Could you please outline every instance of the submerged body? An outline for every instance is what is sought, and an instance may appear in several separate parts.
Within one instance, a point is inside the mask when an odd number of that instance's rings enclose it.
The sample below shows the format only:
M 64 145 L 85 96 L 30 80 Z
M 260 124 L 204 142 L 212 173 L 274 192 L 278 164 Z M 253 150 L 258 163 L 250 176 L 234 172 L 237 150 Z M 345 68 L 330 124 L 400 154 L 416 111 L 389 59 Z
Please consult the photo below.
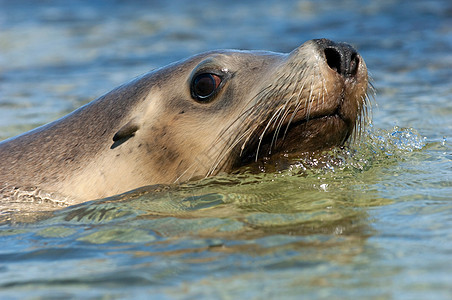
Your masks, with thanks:
M 309 41 L 288 54 L 259 51 L 244 51 L 226 50 L 203 53 L 146 74 L 114 90 L 58 120 L 0 143 L 0 184 L 4 199 L 25 195 L 38 197 L 61 198 L 72 204 L 113 195 L 146 185 L 174 183 L 231 171 L 249 162 L 277 153 L 314 151 L 341 145 L 350 137 L 364 111 L 368 85 L 367 70 L 364 61 L 355 50 L 346 44 L 338 44 L 323 39 Z

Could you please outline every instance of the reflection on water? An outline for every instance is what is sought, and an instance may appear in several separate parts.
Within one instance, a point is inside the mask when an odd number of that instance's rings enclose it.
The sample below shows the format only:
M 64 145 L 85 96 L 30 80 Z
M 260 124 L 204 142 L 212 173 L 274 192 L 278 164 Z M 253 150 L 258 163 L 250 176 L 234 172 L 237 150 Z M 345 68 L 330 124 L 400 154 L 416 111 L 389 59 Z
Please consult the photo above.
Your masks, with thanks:
M 199 52 L 219 48 L 260 49 L 289 52 L 308 39 L 322 37 L 352 43 L 365 59 L 377 91 L 372 126 L 359 142 L 348 149 L 329 152 L 321 159 L 312 157 L 293 161 L 290 168 L 262 174 L 225 175 L 176 186 L 145 187 L 122 195 L 53 211 L 36 213 L 32 208 L 37 203 L 20 203 L 20 212 L 10 203 L 1 203 L 0 226 L 0 298 L 139 298 L 149 294 L 156 298 L 291 298 L 380 299 L 395 298 L 418 299 L 450 299 L 452 281 L 450 261 L 451 244 L 452 147 L 450 140 L 452 129 L 452 55 L 452 4 L 446 0 L 420 1 L 307 1 L 229 1 L 218 3 L 174 1 L 48 1 L 44 2 L 0 0 L 0 139 L 6 138 L 55 119 L 142 73 Z

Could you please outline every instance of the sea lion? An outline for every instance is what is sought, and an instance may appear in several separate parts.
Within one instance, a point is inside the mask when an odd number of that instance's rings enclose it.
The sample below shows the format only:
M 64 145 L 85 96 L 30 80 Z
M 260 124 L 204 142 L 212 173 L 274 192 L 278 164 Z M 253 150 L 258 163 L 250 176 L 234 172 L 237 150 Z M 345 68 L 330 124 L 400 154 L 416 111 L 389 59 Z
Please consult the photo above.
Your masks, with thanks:
M 203 53 L 150 72 L 119 87 L 58 120 L 2 142 L 0 146 L 0 185 L 3 198 L 47 199 L 73 204 L 117 194 L 147 185 L 183 182 L 195 177 L 203 177 L 231 171 L 252 161 L 281 152 L 318 150 L 341 145 L 351 136 L 365 111 L 368 85 L 367 69 L 364 61 L 357 51 L 347 44 L 318 39 L 309 41 L 287 54 L 262 51 L 221 50 Z

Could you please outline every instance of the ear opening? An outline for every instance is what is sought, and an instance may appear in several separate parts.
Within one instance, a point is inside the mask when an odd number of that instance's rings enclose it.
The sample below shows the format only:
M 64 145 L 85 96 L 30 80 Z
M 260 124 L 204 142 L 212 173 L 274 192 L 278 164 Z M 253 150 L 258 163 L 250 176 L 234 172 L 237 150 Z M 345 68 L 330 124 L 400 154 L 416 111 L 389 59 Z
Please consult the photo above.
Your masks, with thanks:
M 113 149 L 119 146 L 134 136 L 137 131 L 139 130 L 139 126 L 135 119 L 133 119 L 127 123 L 117 131 L 113 137 L 114 142 L 110 148 L 111 149 Z

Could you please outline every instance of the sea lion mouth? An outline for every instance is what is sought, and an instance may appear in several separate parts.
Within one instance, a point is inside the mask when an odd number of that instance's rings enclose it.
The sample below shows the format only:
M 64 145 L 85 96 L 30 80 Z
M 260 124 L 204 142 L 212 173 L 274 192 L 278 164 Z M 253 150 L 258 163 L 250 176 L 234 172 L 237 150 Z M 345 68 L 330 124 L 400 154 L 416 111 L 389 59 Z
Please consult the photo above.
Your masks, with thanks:
M 273 129 L 267 132 L 254 141 L 255 146 L 247 148 L 242 154 L 240 160 L 240 165 L 243 166 L 255 162 L 259 159 L 266 159 L 278 155 L 284 155 L 288 154 L 295 155 L 301 155 L 329 149 L 336 146 L 342 146 L 347 141 L 354 129 L 354 124 L 340 113 L 340 108 L 335 113 L 328 115 L 321 115 L 308 118 L 298 118 L 295 116 L 291 122 L 287 122 L 278 128 Z M 292 119 L 289 115 L 288 120 Z

